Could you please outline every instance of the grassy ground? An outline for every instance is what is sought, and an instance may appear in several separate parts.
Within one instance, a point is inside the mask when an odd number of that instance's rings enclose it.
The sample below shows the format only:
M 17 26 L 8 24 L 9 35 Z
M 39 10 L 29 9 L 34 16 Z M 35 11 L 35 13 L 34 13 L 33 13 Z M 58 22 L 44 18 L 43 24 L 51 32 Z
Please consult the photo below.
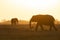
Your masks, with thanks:
M 53 31 L 39 31 L 35 32 L 37 31 L 32 31 L 30 30 L 28 25 L 20 25 L 16 26 L 6 25 L 0 25 L 0 40 L 60 40 L 60 31 L 56 31 L 52 30 Z M 57 28 L 59 29 L 58 26 Z

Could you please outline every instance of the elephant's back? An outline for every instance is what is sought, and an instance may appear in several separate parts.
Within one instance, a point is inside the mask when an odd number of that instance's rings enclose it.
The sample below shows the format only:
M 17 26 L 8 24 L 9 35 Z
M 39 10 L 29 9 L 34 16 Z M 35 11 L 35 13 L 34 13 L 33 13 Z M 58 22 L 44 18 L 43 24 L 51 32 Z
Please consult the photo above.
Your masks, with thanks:
M 48 20 L 55 21 L 54 17 L 50 15 L 41 15 L 40 18 L 40 20 Z
M 54 23 L 55 20 L 53 16 L 49 15 L 41 15 L 39 19 L 39 23 L 44 24 L 50 24 Z

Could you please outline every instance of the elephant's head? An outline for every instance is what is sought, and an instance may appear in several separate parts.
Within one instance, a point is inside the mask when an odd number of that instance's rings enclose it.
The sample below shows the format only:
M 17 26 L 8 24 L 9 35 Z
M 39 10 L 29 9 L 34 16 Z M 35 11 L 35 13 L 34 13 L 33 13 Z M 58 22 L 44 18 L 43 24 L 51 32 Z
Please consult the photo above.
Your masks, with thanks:
M 30 20 L 29 24 L 30 28 L 32 28 L 31 25 L 32 22 L 37 22 L 39 19 L 39 15 L 33 15 L 31 19 Z

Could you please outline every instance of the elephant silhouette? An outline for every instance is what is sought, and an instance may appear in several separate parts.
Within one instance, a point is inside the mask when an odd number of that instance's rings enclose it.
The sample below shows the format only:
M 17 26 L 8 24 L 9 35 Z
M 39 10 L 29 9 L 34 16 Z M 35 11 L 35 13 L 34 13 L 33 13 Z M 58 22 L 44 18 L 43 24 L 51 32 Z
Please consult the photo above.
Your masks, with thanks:
M 37 31 L 39 25 L 43 31 L 44 30 L 43 27 L 43 25 L 47 25 L 45 26 L 49 25 L 50 27 L 49 31 L 50 30 L 51 32 L 52 26 L 57 32 L 57 28 L 55 26 L 54 22 L 55 20 L 53 16 L 49 15 L 33 15 L 31 19 L 30 20 L 29 24 L 30 28 L 32 28 L 31 25 L 32 22 L 37 22 L 37 24 L 35 30 Z
M 17 25 L 18 23 L 18 18 L 12 18 L 11 21 L 11 25 Z

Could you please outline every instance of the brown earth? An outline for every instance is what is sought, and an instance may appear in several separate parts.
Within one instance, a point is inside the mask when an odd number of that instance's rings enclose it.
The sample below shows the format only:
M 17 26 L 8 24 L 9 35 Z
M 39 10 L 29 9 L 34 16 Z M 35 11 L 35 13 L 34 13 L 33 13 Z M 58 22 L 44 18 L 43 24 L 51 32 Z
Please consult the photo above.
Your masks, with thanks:
M 51 31 L 39 31 L 39 29 L 36 33 L 36 31 L 33 30 L 35 29 L 31 30 L 30 29 L 28 25 L 19 25 L 15 26 L 7 25 L 0 25 L 0 40 L 60 40 L 60 29 L 59 31 L 60 28 L 59 26 L 60 26 L 60 25 L 57 25 L 56 26 L 58 30 L 58 31 L 54 31 L 54 29 Z

